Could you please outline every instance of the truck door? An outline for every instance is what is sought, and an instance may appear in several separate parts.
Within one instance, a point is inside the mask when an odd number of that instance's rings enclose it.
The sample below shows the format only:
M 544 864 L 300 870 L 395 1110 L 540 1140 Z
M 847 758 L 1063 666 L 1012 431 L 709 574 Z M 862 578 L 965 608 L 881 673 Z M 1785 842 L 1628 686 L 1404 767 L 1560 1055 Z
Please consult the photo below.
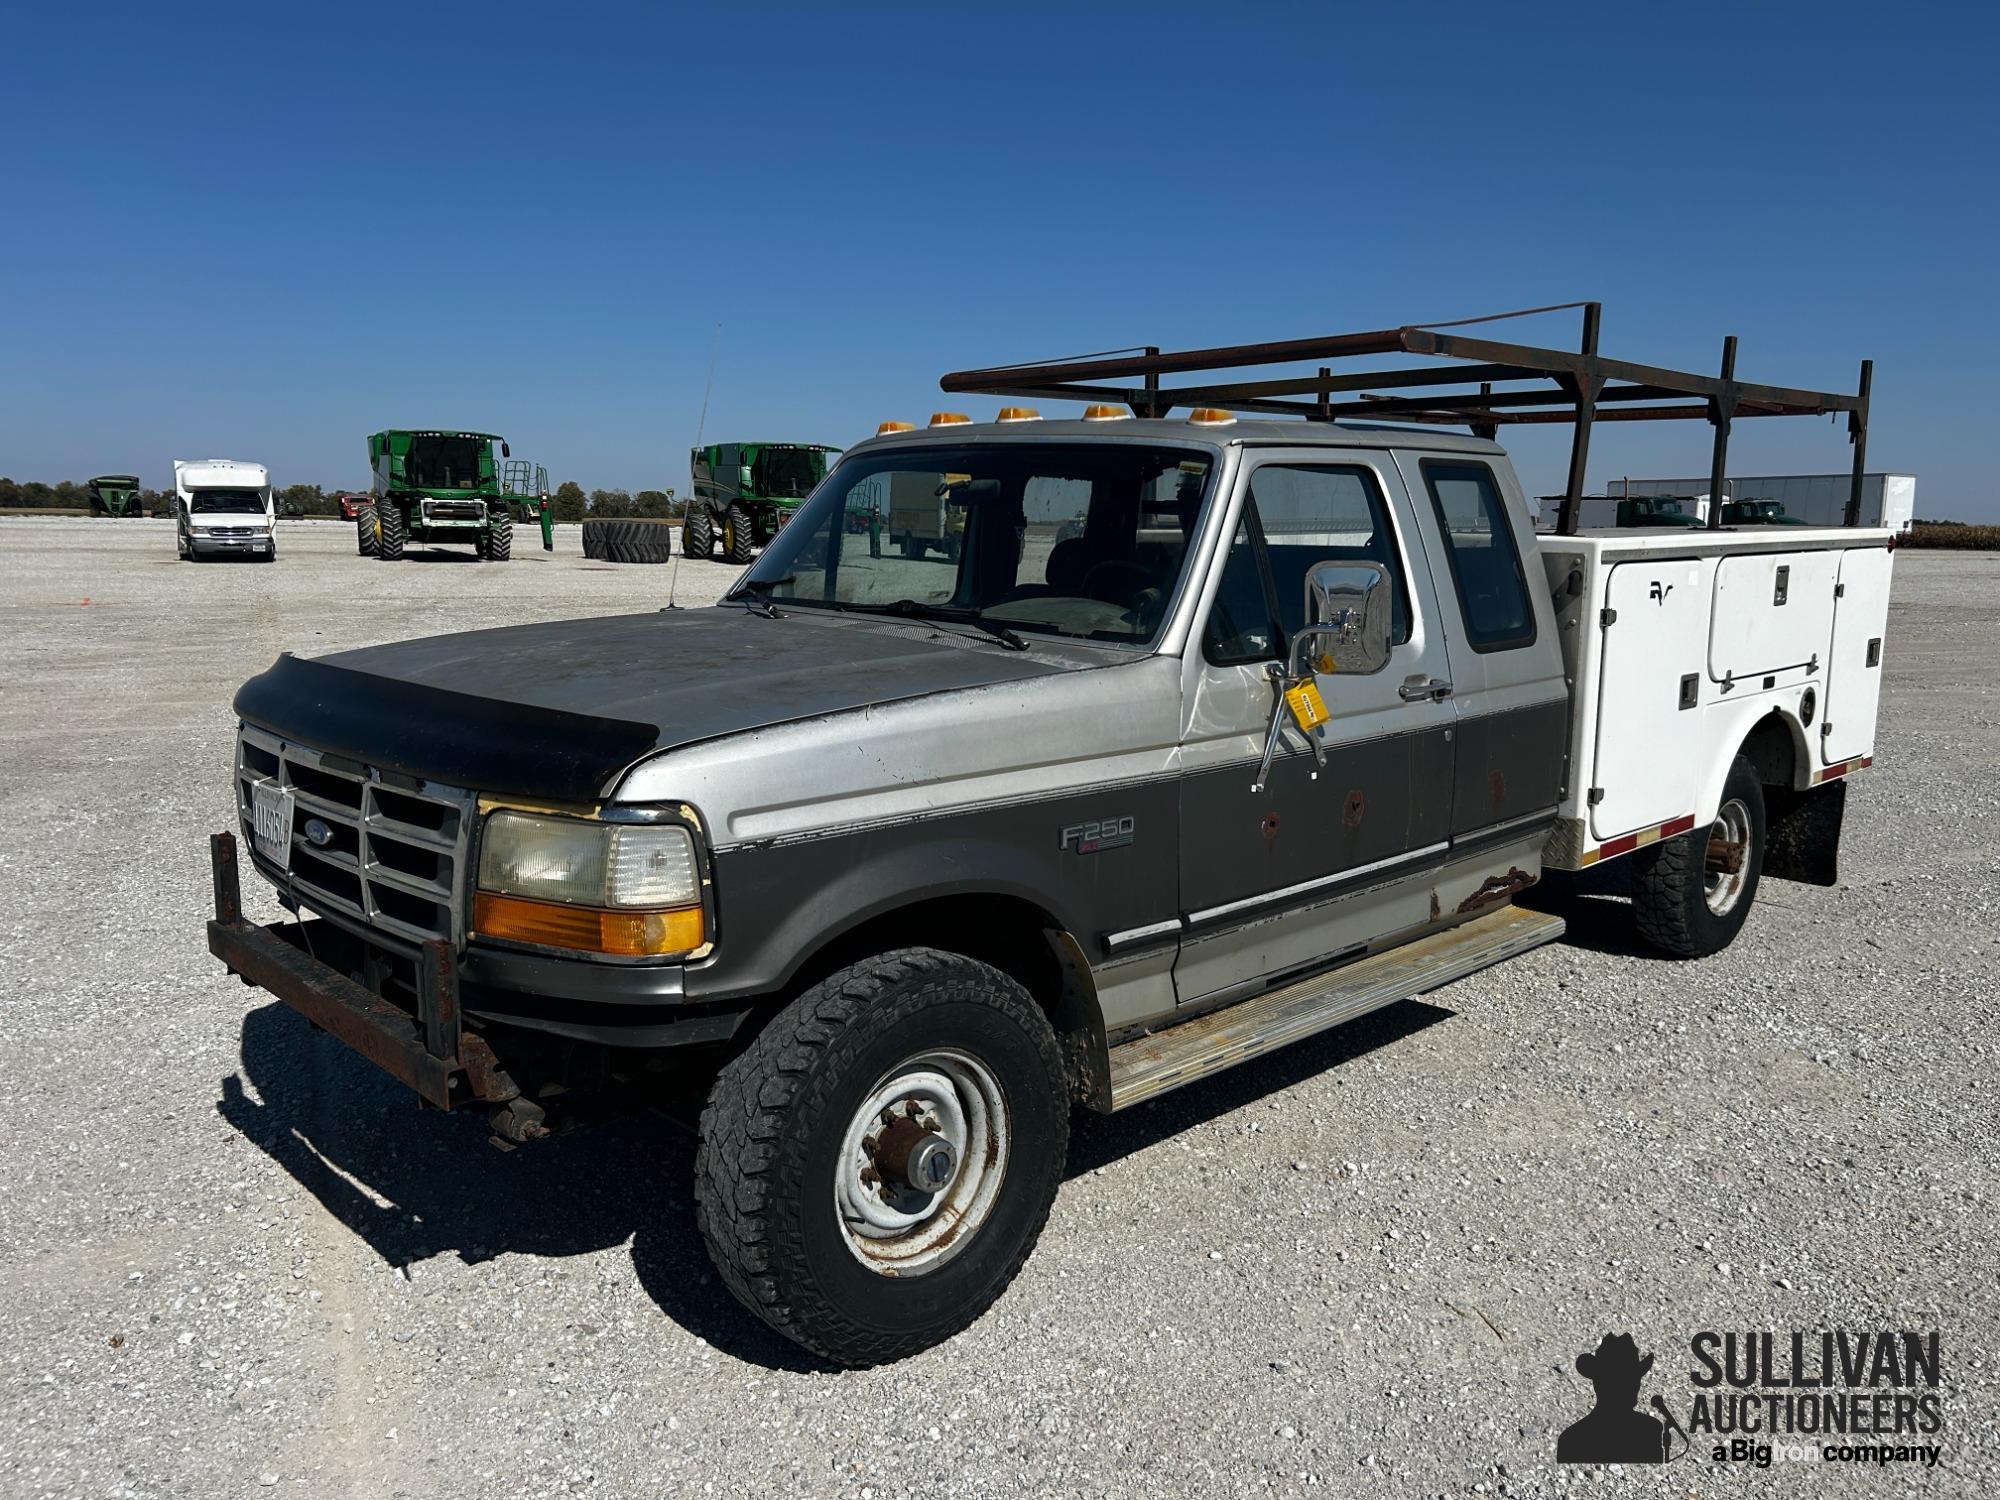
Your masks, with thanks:
M 1187 929 L 1174 975 L 1183 1004 L 1315 968 L 1388 932 L 1427 921 L 1430 898 L 1419 877 L 1446 852 L 1453 764 L 1452 705 L 1435 690 L 1447 671 L 1432 585 L 1408 526 L 1409 504 L 1387 451 L 1254 450 L 1246 460 L 1229 549 L 1211 573 L 1206 609 L 1189 649 L 1189 718 L 1183 748 L 1181 887 Z M 1323 770 L 1292 731 L 1263 789 L 1253 789 L 1275 692 L 1268 674 L 1306 618 L 1306 576 L 1322 561 L 1373 561 L 1388 569 L 1393 587 L 1393 647 L 1389 666 L 1374 675 L 1318 677 L 1331 718 L 1319 731 L 1328 757 Z
M 1885 547 L 1842 550 L 1838 570 L 1839 593 L 1835 603 L 1821 731 L 1821 765 L 1829 765 L 1872 754 L 1881 680 L 1881 656 L 1890 585 L 1892 555 Z
M 1449 666 L 1443 675 L 1457 709 L 1457 739 L 1447 828 L 1454 862 L 1473 859 L 1482 847 L 1499 851 L 1494 874 L 1509 870 L 1523 838 L 1553 821 L 1561 795 L 1568 701 L 1552 606 L 1544 587 L 1530 587 L 1524 559 L 1536 555 L 1525 502 L 1509 469 L 1475 454 L 1397 455 L 1440 600 Z

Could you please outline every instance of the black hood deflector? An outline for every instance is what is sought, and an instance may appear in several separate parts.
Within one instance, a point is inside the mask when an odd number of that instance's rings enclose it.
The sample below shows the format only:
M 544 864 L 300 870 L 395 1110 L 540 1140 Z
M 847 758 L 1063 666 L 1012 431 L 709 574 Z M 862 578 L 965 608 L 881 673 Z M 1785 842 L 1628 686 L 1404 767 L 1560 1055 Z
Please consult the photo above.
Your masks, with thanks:
M 910 628 L 796 612 L 774 621 L 726 608 L 563 621 L 426 638 L 305 659 L 287 655 L 240 689 L 233 704 L 239 717 L 281 736 L 368 765 L 490 793 L 568 802 L 597 801 L 629 766 L 650 753 L 755 728 L 935 693 L 1061 673 L 1075 665 Z

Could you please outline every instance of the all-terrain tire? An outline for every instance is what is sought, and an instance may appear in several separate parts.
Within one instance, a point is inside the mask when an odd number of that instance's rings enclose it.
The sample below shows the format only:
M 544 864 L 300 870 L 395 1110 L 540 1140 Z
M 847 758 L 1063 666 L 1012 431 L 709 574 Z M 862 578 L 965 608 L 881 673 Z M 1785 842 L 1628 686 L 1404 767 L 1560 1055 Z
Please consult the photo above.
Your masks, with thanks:
M 697 1222 L 721 1278 L 746 1307 L 779 1333 L 838 1364 L 864 1368 L 931 1347 L 967 1327 L 998 1299 L 1030 1253 L 1046 1221 L 1063 1171 L 1069 1124 L 1065 1076 L 1055 1037 L 1037 1004 L 1014 980 L 985 964 L 934 949 L 909 947 L 842 968 L 792 1001 L 717 1078 L 702 1116 L 695 1174 Z M 997 1194 L 985 1216 L 930 1265 L 888 1275 L 867 1265 L 851 1246 L 836 1203 L 835 1182 L 850 1121 L 872 1092 L 910 1059 L 945 1047 L 976 1058 L 996 1078 L 1005 1101 L 1007 1140 Z
M 394 561 L 403 559 L 406 541 L 406 519 L 399 505 L 391 503 L 375 508 L 379 524 L 375 554 L 379 560 Z
M 376 522 L 376 512 L 373 506 L 357 507 L 355 524 L 356 528 L 357 555 L 364 557 L 374 557 L 377 551 Z
M 691 505 L 684 515 L 681 536 L 682 553 L 689 558 L 707 559 L 712 557 L 715 543 L 715 528 L 712 514 L 705 506 Z
M 731 505 L 725 515 L 724 542 L 725 561 L 733 564 L 746 565 L 753 560 L 755 552 L 755 528 L 753 519 L 747 510 L 737 505 Z
M 484 560 L 502 562 L 510 561 L 514 518 L 503 508 L 496 511 L 491 518 L 484 539 Z
M 1639 935 L 1650 945 L 1671 956 L 1686 958 L 1708 957 L 1728 947 L 1742 927 L 1753 903 L 1765 855 L 1766 829 L 1763 791 L 1752 764 L 1739 754 L 1730 766 L 1717 822 L 1633 853 L 1632 882 L 1635 922 Z M 1722 873 L 1712 886 L 1707 856 L 1711 838 L 1724 839 L 1733 820 L 1748 837 L 1739 874 Z

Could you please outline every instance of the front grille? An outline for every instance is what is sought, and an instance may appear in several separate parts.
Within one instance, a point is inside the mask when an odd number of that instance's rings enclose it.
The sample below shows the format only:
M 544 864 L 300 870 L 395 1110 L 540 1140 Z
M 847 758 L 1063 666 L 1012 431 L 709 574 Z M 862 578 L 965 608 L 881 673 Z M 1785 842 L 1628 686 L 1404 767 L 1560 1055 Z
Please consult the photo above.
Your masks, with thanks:
M 248 537 L 261 534 L 259 529 L 250 527 L 209 527 L 206 532 L 208 536 L 229 538 Z
M 254 849 L 251 787 L 264 779 L 292 789 L 294 804 L 289 877 L 282 883 L 302 904 L 358 920 L 396 937 L 419 942 L 440 936 L 463 945 L 468 848 L 477 804 L 473 792 L 369 767 L 292 743 L 246 724 L 238 735 L 237 796 L 245 840 Z M 331 835 L 318 846 L 308 839 L 304 829 L 316 818 Z
M 422 512 L 426 519 L 444 520 L 449 519 L 480 520 L 485 519 L 485 505 L 482 501 L 428 500 L 423 503 Z

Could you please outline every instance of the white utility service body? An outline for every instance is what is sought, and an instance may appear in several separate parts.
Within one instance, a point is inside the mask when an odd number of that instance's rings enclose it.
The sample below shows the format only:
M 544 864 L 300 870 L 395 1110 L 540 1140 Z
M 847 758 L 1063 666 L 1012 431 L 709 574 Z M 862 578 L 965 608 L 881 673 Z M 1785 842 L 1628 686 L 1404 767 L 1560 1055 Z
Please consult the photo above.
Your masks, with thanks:
M 267 468 L 260 464 L 224 458 L 174 461 L 176 501 L 175 506 L 177 552 L 186 561 L 219 555 L 246 555 L 266 561 L 275 560 L 275 502 Z
M 1724 531 L 1652 529 L 1537 537 L 1557 616 L 1572 704 L 1562 807 L 1545 858 L 1550 867 L 1577 869 L 1713 823 L 1733 757 L 1759 731 L 1788 738 L 1791 790 L 1805 792 L 1872 764 L 1894 537 L 1887 529 L 1770 527 Z

